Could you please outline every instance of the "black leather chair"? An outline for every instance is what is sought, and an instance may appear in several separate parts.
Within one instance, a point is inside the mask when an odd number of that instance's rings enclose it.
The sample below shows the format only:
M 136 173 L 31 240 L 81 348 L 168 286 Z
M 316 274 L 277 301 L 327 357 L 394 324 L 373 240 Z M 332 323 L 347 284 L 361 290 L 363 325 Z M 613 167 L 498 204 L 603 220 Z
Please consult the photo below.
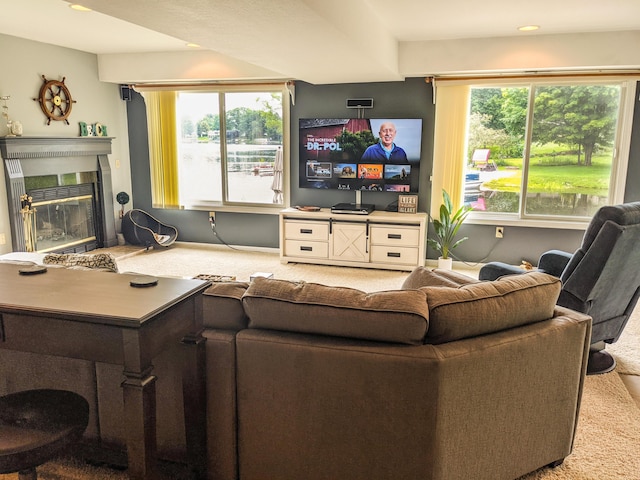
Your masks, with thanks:
M 547 252 L 540 257 L 537 269 L 561 278 L 563 285 L 557 304 L 590 315 L 593 319 L 593 325 L 588 370 L 588 374 L 605 373 L 615 368 L 615 359 L 604 350 L 606 343 L 613 343 L 618 340 L 640 296 L 640 201 L 626 204 L 601 207 L 591 221 L 584 235 L 580 248 L 572 254 L 555 250 Z M 499 262 L 491 262 L 480 268 L 479 280 L 493 280 L 503 275 L 525 272 L 519 267 Z
M 0 397 L 0 474 L 19 472 L 19 480 L 37 480 L 36 467 L 53 459 L 80 440 L 87 426 L 89 417 L 89 404 L 83 397 L 70 391 L 42 389 L 18 392 Z
M 135 245 L 143 245 L 147 248 L 158 246 L 167 247 L 174 243 L 178 236 L 178 230 L 173 226 L 164 224 L 148 213 L 139 209 L 133 209 L 126 212 L 122 219 L 122 232 L 125 239 L 128 243 Z

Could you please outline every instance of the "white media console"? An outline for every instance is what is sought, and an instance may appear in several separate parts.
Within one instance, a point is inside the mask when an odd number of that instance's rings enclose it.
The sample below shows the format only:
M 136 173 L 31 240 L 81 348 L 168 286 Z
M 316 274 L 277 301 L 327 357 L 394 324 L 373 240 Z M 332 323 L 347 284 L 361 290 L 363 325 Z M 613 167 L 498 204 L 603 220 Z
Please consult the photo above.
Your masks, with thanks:
M 331 209 L 322 209 L 316 212 L 306 212 L 290 208 L 280 212 L 280 256 L 282 263 L 293 262 L 409 271 L 418 266 L 424 266 L 426 254 L 427 213 L 402 213 L 379 211 L 374 211 L 368 215 L 331 212 Z

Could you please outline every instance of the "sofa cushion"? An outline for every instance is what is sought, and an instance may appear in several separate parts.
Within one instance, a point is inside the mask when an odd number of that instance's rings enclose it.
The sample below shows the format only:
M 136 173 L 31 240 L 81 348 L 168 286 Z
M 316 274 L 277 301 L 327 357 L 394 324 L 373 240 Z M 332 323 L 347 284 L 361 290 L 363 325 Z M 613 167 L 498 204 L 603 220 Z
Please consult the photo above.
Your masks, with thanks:
M 77 268 L 101 270 L 114 272 L 118 272 L 116 259 L 111 253 L 79 254 L 75 253 L 65 254 L 49 253 L 43 257 L 43 264 L 60 265 L 69 268 Z
M 404 281 L 400 289 L 415 289 L 428 286 L 446 286 L 456 288 L 462 285 L 479 282 L 478 280 L 455 271 L 442 269 L 431 269 L 421 266 L 415 268 Z
M 249 317 L 249 328 L 259 328 L 363 339 L 368 340 L 408 344 L 422 344 L 428 325 L 428 310 L 425 293 L 418 290 L 402 290 L 368 293 L 345 287 L 334 287 L 311 283 L 262 278 L 255 278 L 243 298 L 244 308 Z
M 248 319 L 244 311 L 242 303 L 242 298 L 247 289 L 249 284 L 245 282 L 215 282 L 203 292 L 203 324 L 205 328 L 209 328 L 224 329 L 237 331 L 247 327 Z
M 552 318 L 562 284 L 558 278 L 541 272 L 533 272 L 525 274 L 506 276 L 495 281 L 479 282 L 455 288 L 439 286 L 428 286 L 420 289 L 425 293 L 429 307 L 429 327 L 426 343 L 438 344 L 494 332 Z

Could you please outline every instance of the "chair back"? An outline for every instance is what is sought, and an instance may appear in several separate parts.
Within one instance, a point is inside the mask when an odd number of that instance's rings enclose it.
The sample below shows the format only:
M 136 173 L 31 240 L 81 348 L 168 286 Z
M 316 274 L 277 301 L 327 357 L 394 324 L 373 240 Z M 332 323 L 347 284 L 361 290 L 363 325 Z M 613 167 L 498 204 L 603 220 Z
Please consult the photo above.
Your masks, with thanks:
M 613 343 L 618 339 L 640 295 L 640 201 L 621 205 L 602 207 L 595 215 L 585 233 L 581 247 L 577 250 L 562 274 L 563 288 L 557 304 L 588 314 L 593 317 L 592 343 L 603 341 Z

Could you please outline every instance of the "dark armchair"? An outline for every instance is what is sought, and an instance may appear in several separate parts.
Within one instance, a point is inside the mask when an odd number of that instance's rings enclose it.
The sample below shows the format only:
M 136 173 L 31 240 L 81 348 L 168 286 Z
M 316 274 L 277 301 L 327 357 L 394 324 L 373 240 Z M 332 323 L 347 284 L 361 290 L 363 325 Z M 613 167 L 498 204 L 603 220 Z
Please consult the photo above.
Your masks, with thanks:
M 590 315 L 593 319 L 593 325 L 588 370 L 588 374 L 605 373 L 615 368 L 615 359 L 604 350 L 606 343 L 613 343 L 618 340 L 640 296 L 640 202 L 601 207 L 596 213 L 585 232 L 581 246 L 573 255 L 553 249 L 541 256 L 537 269 L 561 278 L 563 285 L 558 301 L 559 305 Z M 493 280 L 505 274 L 523 273 L 522 268 L 499 262 L 491 262 L 480 268 L 479 280 Z
M 178 234 L 177 229 L 173 226 L 164 224 L 148 213 L 139 209 L 133 209 L 126 212 L 122 219 L 122 232 L 125 239 L 128 243 L 135 245 L 143 245 L 147 248 L 158 246 L 166 247 L 172 244 L 176 241 Z

